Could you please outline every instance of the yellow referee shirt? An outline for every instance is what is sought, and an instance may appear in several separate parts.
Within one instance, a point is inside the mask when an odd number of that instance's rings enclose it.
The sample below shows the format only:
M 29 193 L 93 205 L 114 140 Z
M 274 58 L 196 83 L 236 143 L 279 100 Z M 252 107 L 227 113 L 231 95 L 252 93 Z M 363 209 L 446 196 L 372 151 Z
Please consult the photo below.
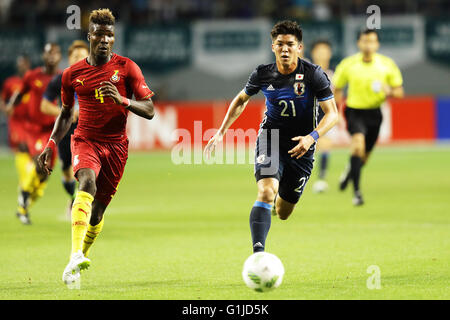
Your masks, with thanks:
M 379 107 L 383 103 L 386 97 L 382 86 L 388 85 L 391 87 L 397 87 L 402 85 L 403 81 L 400 70 L 392 59 L 381 54 L 375 53 L 371 62 L 364 62 L 362 53 L 358 53 L 342 60 L 336 68 L 332 81 L 335 87 L 342 90 L 348 83 L 348 92 L 346 105 L 352 108 L 359 109 L 371 109 Z

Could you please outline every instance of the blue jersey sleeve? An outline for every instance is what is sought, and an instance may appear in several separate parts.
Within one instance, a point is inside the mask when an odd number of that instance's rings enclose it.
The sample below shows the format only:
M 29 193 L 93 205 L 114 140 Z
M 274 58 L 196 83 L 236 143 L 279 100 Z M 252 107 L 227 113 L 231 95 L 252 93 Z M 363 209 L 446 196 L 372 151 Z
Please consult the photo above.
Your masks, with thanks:
M 54 76 L 50 82 L 49 83 L 44 93 L 43 97 L 50 101 L 54 101 L 57 97 L 60 101 L 61 88 L 61 84 L 62 74 L 57 74 L 59 75 Z
M 252 72 L 250 76 L 244 89 L 245 93 L 250 96 L 257 94 L 261 88 L 258 72 L 259 67 Z
M 315 71 L 313 77 L 312 83 L 312 87 L 314 94 L 317 98 L 320 101 L 324 101 L 330 99 L 334 97 L 330 87 L 331 83 L 327 75 L 323 70 L 322 68 L 318 66 Z

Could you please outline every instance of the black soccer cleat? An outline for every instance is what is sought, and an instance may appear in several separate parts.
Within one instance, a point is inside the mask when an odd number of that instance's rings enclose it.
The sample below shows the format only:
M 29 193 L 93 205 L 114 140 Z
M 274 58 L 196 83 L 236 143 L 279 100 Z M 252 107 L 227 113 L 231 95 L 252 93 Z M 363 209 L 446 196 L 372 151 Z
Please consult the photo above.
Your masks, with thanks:
M 28 213 L 24 214 L 22 214 L 18 212 L 17 211 L 16 215 L 22 224 L 27 225 L 31 225 L 31 221 L 29 217 Z
M 365 203 L 364 202 L 362 195 L 360 191 L 356 191 L 353 198 L 353 205 L 356 206 L 361 206 Z

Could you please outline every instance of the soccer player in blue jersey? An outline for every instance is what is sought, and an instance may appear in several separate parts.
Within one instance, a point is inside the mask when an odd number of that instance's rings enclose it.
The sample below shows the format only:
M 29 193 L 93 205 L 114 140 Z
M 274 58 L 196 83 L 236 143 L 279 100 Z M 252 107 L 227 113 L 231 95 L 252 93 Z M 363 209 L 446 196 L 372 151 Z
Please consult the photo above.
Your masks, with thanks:
M 276 59 L 275 63 L 258 66 L 251 74 L 245 87 L 232 101 L 220 129 L 210 140 L 205 148 L 205 156 L 209 156 L 216 146 L 223 138 L 227 130 L 242 113 L 250 98 L 261 90 L 266 98 L 266 109 L 265 116 L 260 126 L 255 153 L 255 176 L 258 188 L 257 197 L 250 214 L 250 226 L 252 238 L 253 252 L 264 251 L 266 238 L 271 224 L 271 211 L 273 206 L 279 218 L 285 220 L 289 217 L 299 199 L 310 176 L 313 166 L 315 146 L 318 138 L 322 136 L 336 124 L 338 117 L 337 109 L 330 86 L 330 80 L 324 71 L 318 66 L 299 58 L 302 48 L 302 30 L 295 21 L 283 21 L 276 24 L 271 31 L 272 47 Z M 318 122 L 319 104 L 324 113 L 323 118 Z

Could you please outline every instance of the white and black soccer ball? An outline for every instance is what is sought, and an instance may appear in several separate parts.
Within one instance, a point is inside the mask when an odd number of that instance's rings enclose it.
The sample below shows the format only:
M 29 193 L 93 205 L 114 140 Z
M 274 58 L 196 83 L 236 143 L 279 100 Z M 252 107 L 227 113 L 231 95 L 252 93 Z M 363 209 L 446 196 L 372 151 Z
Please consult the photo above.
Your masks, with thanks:
M 250 288 L 258 292 L 264 292 L 272 290 L 280 286 L 284 275 L 284 267 L 280 259 L 275 255 L 265 252 L 259 252 L 253 254 L 245 261 L 242 274 L 245 284 Z
M 322 193 L 327 191 L 329 187 L 327 182 L 323 180 L 317 180 L 313 185 L 313 192 L 316 193 Z

